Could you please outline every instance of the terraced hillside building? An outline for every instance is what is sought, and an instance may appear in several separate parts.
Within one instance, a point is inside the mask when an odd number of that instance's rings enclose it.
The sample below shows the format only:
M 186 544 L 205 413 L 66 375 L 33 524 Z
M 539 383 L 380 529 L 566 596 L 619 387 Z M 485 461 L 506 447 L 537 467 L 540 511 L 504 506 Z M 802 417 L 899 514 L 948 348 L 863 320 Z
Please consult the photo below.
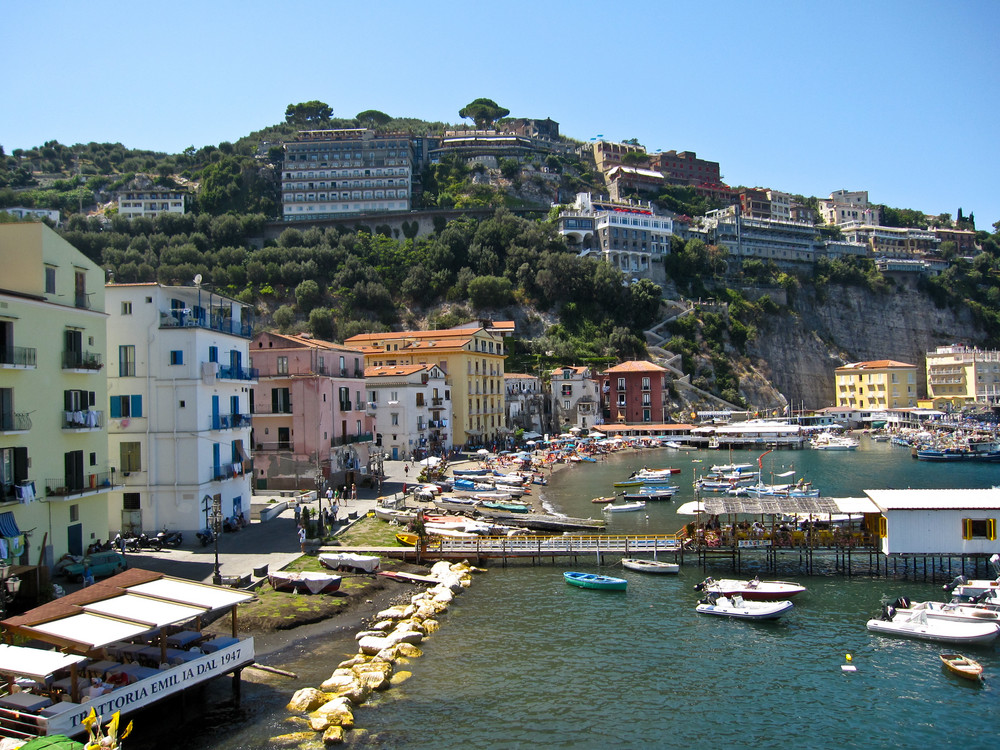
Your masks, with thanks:
M 106 343 L 107 329 L 103 270 L 43 223 L 0 223 L 0 404 L 0 536 L 6 538 L 0 556 L 7 562 L 34 564 L 41 559 L 49 565 L 67 553 L 81 555 L 92 542 L 108 538 L 108 497 L 121 478 L 108 460 Z
M 409 365 L 437 365 L 445 374 L 445 390 L 442 397 L 452 403 L 453 428 L 441 435 L 441 439 L 450 441 L 455 446 L 485 446 L 501 442 L 509 433 L 505 417 L 504 364 L 505 357 L 504 332 L 510 328 L 504 321 L 487 326 L 483 325 L 428 331 L 412 331 L 362 334 L 346 339 L 345 345 L 360 349 L 364 353 L 365 369 Z
M 935 351 L 926 353 L 926 368 L 928 396 L 936 408 L 946 405 L 956 409 L 972 403 L 994 406 L 1000 403 L 1000 351 L 979 349 L 960 344 L 937 347 Z
M 392 211 L 406 211 L 411 208 L 413 157 L 413 145 L 406 134 L 379 133 L 366 128 L 302 131 L 296 140 L 285 144 L 285 158 L 281 174 L 282 212 L 284 221 L 304 221 Z

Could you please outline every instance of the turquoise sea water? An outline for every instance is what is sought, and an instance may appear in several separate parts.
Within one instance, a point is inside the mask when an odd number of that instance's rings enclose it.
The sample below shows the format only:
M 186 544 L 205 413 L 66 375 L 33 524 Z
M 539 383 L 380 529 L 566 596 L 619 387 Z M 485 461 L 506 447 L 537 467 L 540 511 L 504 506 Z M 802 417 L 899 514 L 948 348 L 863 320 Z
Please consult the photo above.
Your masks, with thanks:
M 649 576 L 584 559 L 575 564 L 498 566 L 479 576 L 442 619 L 442 628 L 423 644 L 424 655 L 407 666 L 414 677 L 356 711 L 355 748 L 446 748 L 899 747 L 916 743 L 947 747 L 994 748 L 1000 710 L 1000 652 L 993 646 L 964 649 L 986 668 L 987 682 L 981 688 L 943 672 L 938 656 L 948 647 L 868 634 L 864 622 L 878 613 L 882 595 L 942 600 L 941 584 L 840 576 L 806 577 L 789 570 L 777 574 L 808 586 L 788 615 L 773 623 L 747 623 L 696 615 L 694 586 L 706 573 L 687 562 L 678 576 Z M 857 453 L 782 451 L 763 458 L 765 473 L 796 469 L 829 496 L 860 495 L 863 489 L 889 487 L 987 487 L 1000 483 L 1000 465 L 942 467 L 912 460 L 907 450 L 865 440 Z M 544 492 L 547 504 L 574 516 L 600 513 L 590 498 L 612 492 L 610 483 L 643 466 L 679 466 L 679 497 L 672 502 L 647 505 L 647 512 L 613 515 L 610 530 L 624 533 L 674 531 L 688 519 L 675 513 L 677 505 L 693 498 L 692 477 L 713 463 L 729 462 L 729 453 L 648 451 L 557 472 Z M 190 748 L 266 748 L 268 736 L 291 729 L 281 724 L 284 713 L 268 709 L 297 687 L 278 681 L 247 687 L 238 727 L 228 715 L 210 736 L 191 738 Z M 317 685 L 351 644 L 319 638 L 301 643 L 286 661 L 304 684 Z M 569 587 L 561 576 L 566 568 L 608 573 L 629 579 L 628 592 L 600 592 Z M 847 675 L 840 668 L 849 652 L 858 671 Z M 757 452 L 733 454 L 733 461 L 756 461 Z M 707 571 L 724 576 L 726 567 Z

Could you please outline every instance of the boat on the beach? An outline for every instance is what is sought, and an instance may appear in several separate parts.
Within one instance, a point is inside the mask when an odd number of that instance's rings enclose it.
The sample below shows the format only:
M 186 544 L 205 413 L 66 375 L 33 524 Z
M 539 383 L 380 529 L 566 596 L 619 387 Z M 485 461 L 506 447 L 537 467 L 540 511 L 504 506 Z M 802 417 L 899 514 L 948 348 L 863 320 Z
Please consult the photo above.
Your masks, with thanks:
M 380 557 L 341 552 L 343 553 L 322 553 L 318 555 L 318 560 L 322 566 L 332 570 L 349 569 L 371 573 L 378 571 L 380 564 Z
M 438 509 L 455 512 L 471 512 L 476 510 L 480 504 L 480 500 L 473 498 L 466 498 L 454 496 L 444 496 L 434 499 L 434 504 Z
M 956 675 L 963 678 L 977 682 L 983 681 L 983 667 L 979 662 L 960 654 L 948 653 L 940 655 L 940 659 L 944 668 Z
M 604 506 L 602 509 L 603 512 L 611 513 L 624 512 L 630 512 L 642 510 L 647 506 L 644 500 L 632 502 L 617 505 L 610 504 Z
M 491 511 L 503 511 L 511 513 L 527 513 L 531 511 L 531 507 L 523 503 L 519 503 L 506 501 L 493 501 L 481 500 L 479 508 Z
M 419 542 L 419 535 L 407 532 L 395 533 L 395 537 L 397 541 L 405 546 L 415 547 Z
M 653 560 L 649 560 L 634 558 L 623 558 L 621 562 L 624 568 L 645 573 L 660 574 L 677 574 L 680 568 L 680 564 Z
M 695 590 L 711 592 L 730 597 L 738 595 L 747 600 L 756 601 L 775 601 L 789 598 L 806 591 L 806 588 L 796 583 L 784 581 L 762 581 L 758 578 L 747 580 L 725 579 L 716 579 L 709 577 L 699 584 L 694 585 Z
M 626 590 L 627 586 L 627 580 L 603 575 L 579 572 L 564 572 L 564 579 L 568 584 L 583 588 L 606 590 Z
M 381 520 L 403 524 L 408 523 L 415 519 L 418 511 L 415 509 L 405 509 L 389 508 L 377 505 L 374 509 L 375 516 Z
M 318 594 L 327 594 L 335 592 L 339 589 L 342 579 L 339 575 L 308 571 L 297 572 L 289 571 L 275 571 L 268 574 L 269 583 L 275 591 Z
M 737 594 L 726 596 L 715 592 L 711 592 L 696 605 L 697 613 L 727 617 L 737 619 L 760 620 L 767 620 L 776 619 L 789 610 L 793 608 L 793 603 L 789 601 L 763 601 L 747 600 Z
M 881 618 L 872 619 L 867 622 L 867 629 L 878 634 L 898 636 L 939 642 L 961 644 L 983 644 L 993 642 L 1000 633 L 1000 625 L 993 622 L 968 622 L 927 617 L 926 613 L 922 612 L 902 616 L 898 614 L 892 615 L 890 619 L 885 619 L 888 615 L 884 612 Z

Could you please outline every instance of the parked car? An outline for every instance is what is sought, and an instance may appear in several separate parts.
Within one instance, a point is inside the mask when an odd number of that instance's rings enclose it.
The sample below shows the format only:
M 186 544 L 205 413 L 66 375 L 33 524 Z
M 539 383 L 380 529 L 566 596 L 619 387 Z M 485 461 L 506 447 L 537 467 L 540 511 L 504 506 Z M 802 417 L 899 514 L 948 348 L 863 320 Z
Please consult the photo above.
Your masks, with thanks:
M 84 577 L 84 567 L 89 566 L 90 571 L 94 578 L 102 578 L 116 574 L 127 568 L 127 562 L 123 555 L 115 551 L 105 551 L 91 554 L 85 557 L 82 562 L 69 564 L 62 569 L 64 574 L 70 581 L 82 582 Z

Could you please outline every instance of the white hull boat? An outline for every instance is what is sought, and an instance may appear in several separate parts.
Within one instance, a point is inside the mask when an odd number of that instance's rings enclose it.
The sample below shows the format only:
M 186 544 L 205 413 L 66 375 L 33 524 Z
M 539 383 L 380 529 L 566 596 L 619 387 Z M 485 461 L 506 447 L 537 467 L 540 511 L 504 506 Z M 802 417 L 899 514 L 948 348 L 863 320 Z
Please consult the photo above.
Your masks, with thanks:
M 794 607 L 793 603 L 789 601 L 748 601 L 737 595 L 728 597 L 711 593 L 696 606 L 696 612 L 701 613 L 738 619 L 761 620 L 769 620 L 776 619 Z
M 957 603 L 945 603 L 930 601 L 912 603 L 904 597 L 900 597 L 889 610 L 894 613 L 895 617 L 906 618 L 922 614 L 931 619 L 966 622 L 989 622 L 1000 623 L 1000 612 L 995 605 L 981 605 Z
M 624 512 L 632 512 L 642 510 L 646 507 L 645 501 L 635 501 L 637 502 L 626 503 L 619 505 L 605 505 L 602 509 L 603 512 L 611 513 Z
M 680 564 L 652 560 L 648 560 L 632 558 L 624 558 L 621 562 L 623 567 L 627 569 L 646 573 L 659 574 L 675 574 L 679 573 Z
M 1000 625 L 993 622 L 969 622 L 932 618 L 928 618 L 925 613 L 918 613 L 903 617 L 896 615 L 892 620 L 880 619 L 868 620 L 867 629 L 876 633 L 953 644 L 984 644 L 993 642 L 1000 633 Z
M 750 580 L 720 579 L 707 578 L 700 584 L 695 585 L 695 589 L 728 597 L 739 595 L 745 600 L 758 601 L 774 601 L 786 599 L 806 591 L 805 587 L 793 582 L 781 581 L 762 581 L 756 578 Z

